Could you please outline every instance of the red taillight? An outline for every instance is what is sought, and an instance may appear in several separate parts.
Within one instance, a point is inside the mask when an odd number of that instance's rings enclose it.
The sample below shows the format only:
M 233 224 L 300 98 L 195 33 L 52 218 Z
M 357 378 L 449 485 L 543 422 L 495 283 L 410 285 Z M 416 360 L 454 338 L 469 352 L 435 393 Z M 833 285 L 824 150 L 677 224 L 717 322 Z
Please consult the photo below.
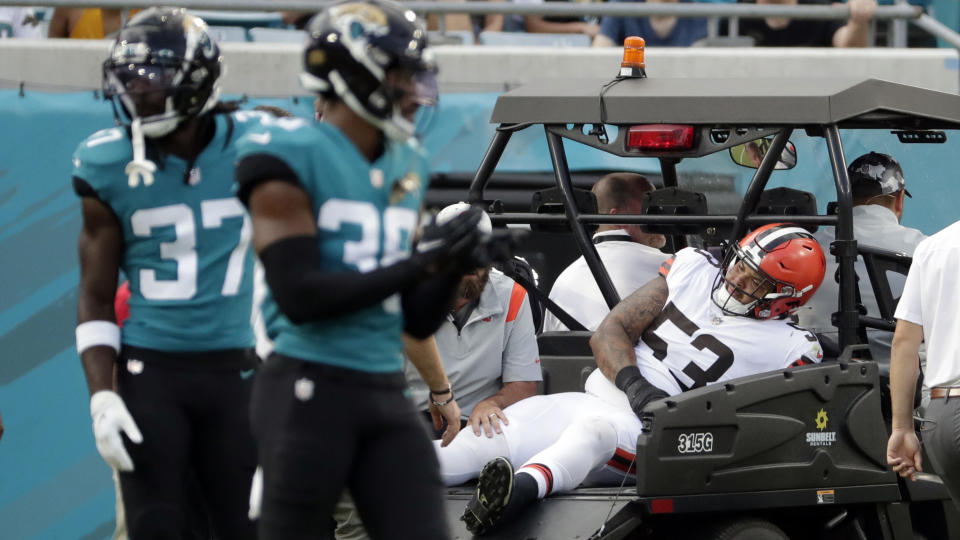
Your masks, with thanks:
M 673 499 L 655 499 L 651 501 L 651 512 L 655 514 L 673 513 L 674 509 L 674 503 Z
M 694 127 L 690 125 L 659 124 L 631 126 L 628 130 L 626 148 L 644 150 L 683 150 L 692 148 L 694 141 Z

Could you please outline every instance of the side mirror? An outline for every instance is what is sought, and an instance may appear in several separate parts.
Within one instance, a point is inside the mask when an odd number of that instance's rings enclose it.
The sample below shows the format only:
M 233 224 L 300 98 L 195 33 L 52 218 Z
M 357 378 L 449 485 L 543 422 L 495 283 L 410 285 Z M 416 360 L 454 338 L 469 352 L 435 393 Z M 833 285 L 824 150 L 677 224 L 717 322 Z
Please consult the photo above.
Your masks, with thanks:
M 772 142 L 772 137 L 762 138 L 732 147 L 729 150 L 732 160 L 739 165 L 754 169 L 758 168 L 767 151 L 768 151 Z M 797 162 L 797 155 L 795 146 L 792 142 L 788 141 L 784 148 L 778 161 L 775 166 L 775 170 L 786 170 L 794 168 Z

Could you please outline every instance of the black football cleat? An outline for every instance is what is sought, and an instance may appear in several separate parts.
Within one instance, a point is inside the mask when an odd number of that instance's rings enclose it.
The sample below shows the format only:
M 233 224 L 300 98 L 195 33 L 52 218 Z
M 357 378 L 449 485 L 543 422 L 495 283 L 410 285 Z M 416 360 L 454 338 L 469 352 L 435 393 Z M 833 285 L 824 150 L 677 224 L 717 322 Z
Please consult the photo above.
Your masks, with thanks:
M 497 457 L 486 464 L 480 474 L 475 494 L 467 506 L 461 518 L 465 523 L 468 530 L 475 535 L 483 535 L 503 521 L 506 516 L 505 510 L 510 502 L 514 485 L 514 473 L 513 466 L 506 457 Z

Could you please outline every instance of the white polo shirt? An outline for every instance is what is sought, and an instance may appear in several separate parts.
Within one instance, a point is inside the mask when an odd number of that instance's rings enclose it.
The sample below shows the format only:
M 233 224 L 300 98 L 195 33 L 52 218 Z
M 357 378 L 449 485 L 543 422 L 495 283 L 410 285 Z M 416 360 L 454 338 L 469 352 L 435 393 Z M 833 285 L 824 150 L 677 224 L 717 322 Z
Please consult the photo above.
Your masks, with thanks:
M 960 222 L 956 222 L 925 240 L 915 250 L 910 271 L 894 317 L 922 326 L 927 352 L 924 387 L 960 386 L 960 318 L 957 307 L 960 303 L 960 275 L 957 270 L 960 259 Z
M 912 255 L 918 244 L 927 237 L 918 230 L 901 225 L 892 211 L 881 205 L 860 205 L 853 208 L 854 237 L 860 244 Z M 815 294 L 797 313 L 800 325 L 813 331 L 836 335 L 837 329 L 830 322 L 831 313 L 839 311 L 839 286 L 836 280 L 838 265 L 834 256 L 829 253 L 830 243 L 835 240 L 834 227 L 822 227 L 815 235 L 826 255 L 827 262 L 824 280 Z M 867 334 L 872 358 L 877 361 L 883 372 L 888 369 L 893 333 L 869 328 Z M 862 301 L 869 316 L 880 317 L 877 302 L 862 258 L 858 257 L 854 265 Z M 894 299 L 898 297 L 903 289 L 904 276 L 889 272 L 887 276 Z
M 504 383 L 543 380 L 531 310 L 525 289 L 498 271 L 491 270 L 489 280 L 480 297 L 480 301 L 461 330 L 457 330 L 450 313 L 434 335 L 444 367 L 464 417 L 468 417 L 477 403 L 498 393 Z M 429 390 L 412 363 L 406 361 L 405 369 L 413 400 L 418 410 L 426 410 Z
M 632 241 L 627 233 L 621 230 L 598 232 L 593 238 L 600 259 L 607 271 L 621 299 L 625 298 L 658 275 L 659 267 L 670 255 L 648 246 Z M 610 311 L 583 256 L 581 256 L 560 274 L 552 287 L 549 297 L 589 330 L 595 330 Z M 564 331 L 568 328 L 548 311 L 544 320 L 543 331 Z

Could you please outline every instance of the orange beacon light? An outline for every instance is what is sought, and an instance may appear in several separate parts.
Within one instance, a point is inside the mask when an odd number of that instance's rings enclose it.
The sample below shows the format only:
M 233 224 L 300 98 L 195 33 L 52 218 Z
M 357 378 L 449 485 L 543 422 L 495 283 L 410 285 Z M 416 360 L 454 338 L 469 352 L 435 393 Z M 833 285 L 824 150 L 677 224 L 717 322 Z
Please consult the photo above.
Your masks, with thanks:
M 624 41 L 623 57 L 619 77 L 646 77 L 644 55 L 645 41 L 643 38 L 635 36 L 629 36 Z

